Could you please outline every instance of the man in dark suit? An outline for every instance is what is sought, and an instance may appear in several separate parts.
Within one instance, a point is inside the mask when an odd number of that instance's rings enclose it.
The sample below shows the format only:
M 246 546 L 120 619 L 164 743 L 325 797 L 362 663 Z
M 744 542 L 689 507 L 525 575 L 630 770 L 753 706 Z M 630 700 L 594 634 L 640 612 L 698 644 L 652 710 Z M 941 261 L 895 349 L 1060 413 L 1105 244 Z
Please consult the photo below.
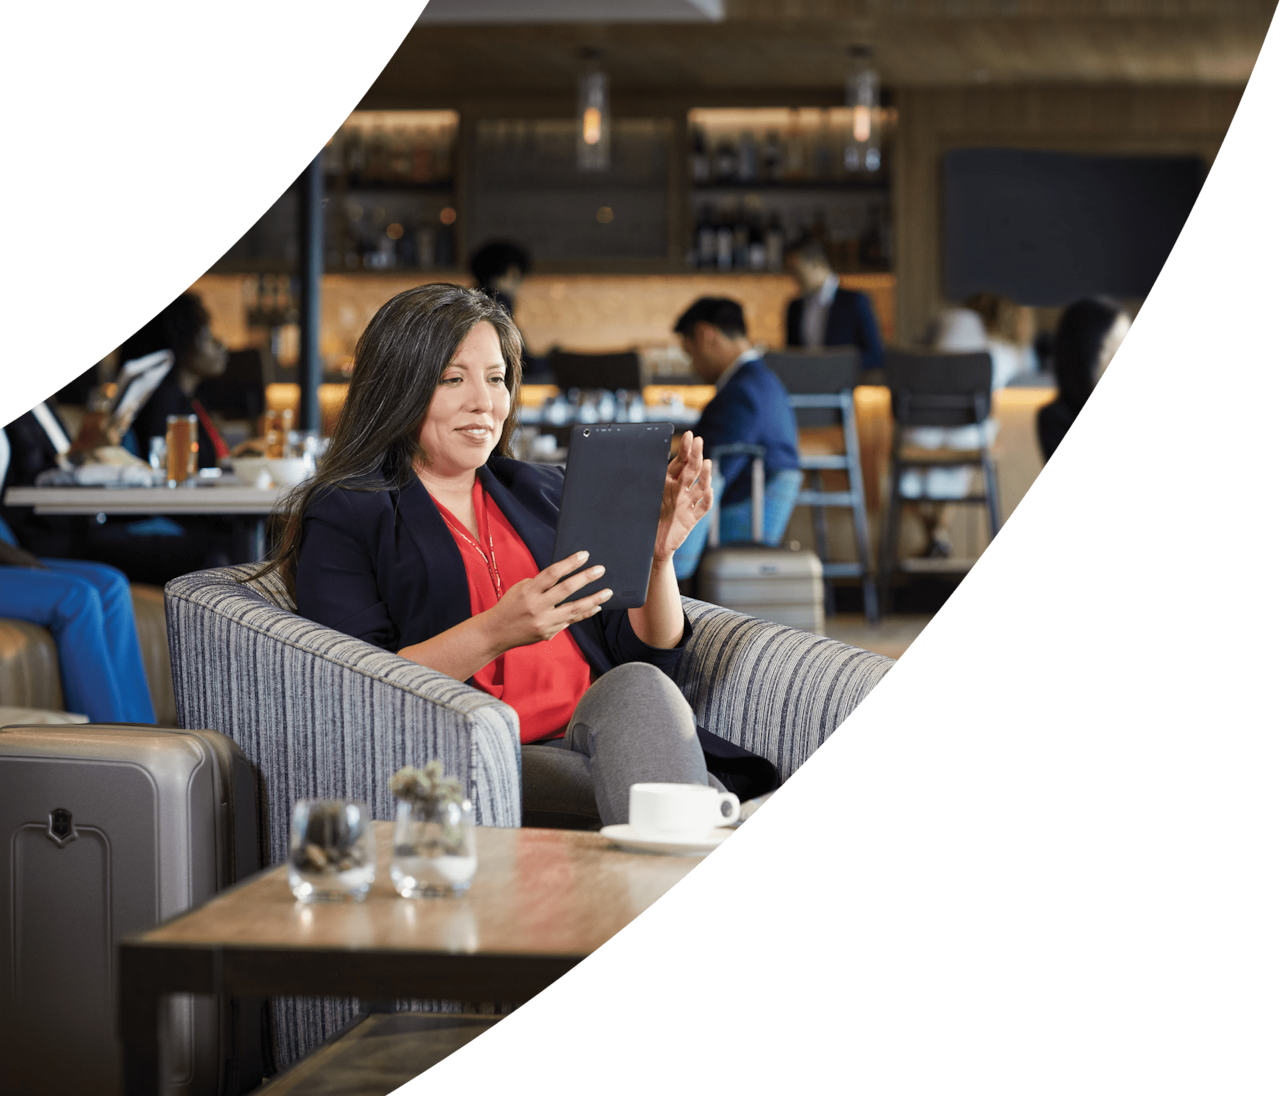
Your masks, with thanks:
M 882 367 L 884 350 L 880 330 L 870 299 L 866 294 L 840 288 L 838 276 L 833 272 L 820 242 L 807 238 L 787 250 L 785 257 L 786 269 L 799 285 L 802 295 L 789 303 L 786 322 L 787 345 L 793 347 L 857 346 L 860 350 L 863 370 Z

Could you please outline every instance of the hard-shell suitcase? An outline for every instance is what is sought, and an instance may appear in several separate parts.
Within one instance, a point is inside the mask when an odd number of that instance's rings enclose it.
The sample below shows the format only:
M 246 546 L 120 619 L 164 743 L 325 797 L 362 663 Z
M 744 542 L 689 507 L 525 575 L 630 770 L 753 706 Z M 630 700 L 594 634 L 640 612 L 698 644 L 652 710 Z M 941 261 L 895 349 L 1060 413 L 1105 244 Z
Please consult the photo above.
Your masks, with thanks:
M 700 599 L 755 617 L 821 635 L 825 623 L 822 565 L 814 551 L 784 546 L 774 547 L 759 543 L 718 545 L 718 508 L 708 518 L 713 522 L 708 549 L 702 554 L 696 582 Z M 763 537 L 764 475 L 760 447 L 737 445 L 717 448 L 716 459 L 732 452 L 749 452 L 753 455 L 752 474 L 753 535 L 758 543 Z
M 122 1082 L 116 1019 L 116 942 L 198 904 L 258 867 L 258 824 L 254 773 L 239 747 L 218 732 L 169 730 L 145 725 L 14 726 L 0 731 L 0 1096 L 118 1093 Z M 253 1088 L 263 1078 L 261 1004 L 176 994 L 169 1001 L 164 1073 L 171 1096 L 225 1096 Z

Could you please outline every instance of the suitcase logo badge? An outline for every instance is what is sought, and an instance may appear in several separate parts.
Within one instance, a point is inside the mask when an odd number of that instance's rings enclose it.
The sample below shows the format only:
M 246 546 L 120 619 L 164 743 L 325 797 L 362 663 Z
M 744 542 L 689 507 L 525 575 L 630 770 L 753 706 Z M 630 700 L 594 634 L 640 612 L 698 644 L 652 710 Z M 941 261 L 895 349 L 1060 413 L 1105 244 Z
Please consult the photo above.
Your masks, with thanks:
M 49 816 L 48 837 L 60 848 L 79 837 L 74 827 L 72 813 L 65 809 L 59 808 L 52 811 Z

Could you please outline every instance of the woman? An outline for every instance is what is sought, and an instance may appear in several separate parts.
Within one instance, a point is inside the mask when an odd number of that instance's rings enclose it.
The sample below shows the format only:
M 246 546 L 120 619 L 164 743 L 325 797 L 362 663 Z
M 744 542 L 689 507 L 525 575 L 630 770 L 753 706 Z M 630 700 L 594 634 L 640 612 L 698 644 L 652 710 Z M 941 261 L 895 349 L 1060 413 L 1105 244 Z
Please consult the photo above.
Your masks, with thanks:
M 1038 411 L 1036 424 L 1039 443 L 1045 460 L 1049 459 L 1078 415 L 1128 332 L 1131 320 L 1118 303 L 1104 296 L 1074 302 L 1063 311 L 1054 336 L 1053 365 L 1058 383 L 1058 397 Z
M 209 315 L 200 298 L 192 293 L 183 293 L 125 342 L 120 349 L 120 361 L 127 362 L 165 348 L 175 354 L 175 365 L 136 415 L 133 425 L 140 455 L 146 459 L 152 438 L 165 438 L 167 416 L 196 414 L 198 418 L 199 467 L 213 467 L 229 455 L 227 447 L 211 417 L 195 394 L 201 382 L 222 376 L 228 360 L 227 348 L 211 332 Z
M 671 556 L 711 503 L 710 462 L 702 459 L 701 442 L 686 434 L 668 470 L 647 599 L 640 609 L 609 610 L 607 589 L 582 599 L 572 595 L 603 572 L 580 557 L 551 561 L 563 471 L 506 458 L 520 379 L 521 340 L 507 310 L 480 291 L 430 284 L 401 293 L 379 309 L 358 343 L 348 400 L 317 477 L 293 493 L 276 561 L 303 615 L 487 691 L 514 707 L 520 716 L 526 824 L 589 827 L 627 821 L 629 785 L 637 781 L 710 782 L 691 711 L 669 676 L 691 631 L 681 606 Z

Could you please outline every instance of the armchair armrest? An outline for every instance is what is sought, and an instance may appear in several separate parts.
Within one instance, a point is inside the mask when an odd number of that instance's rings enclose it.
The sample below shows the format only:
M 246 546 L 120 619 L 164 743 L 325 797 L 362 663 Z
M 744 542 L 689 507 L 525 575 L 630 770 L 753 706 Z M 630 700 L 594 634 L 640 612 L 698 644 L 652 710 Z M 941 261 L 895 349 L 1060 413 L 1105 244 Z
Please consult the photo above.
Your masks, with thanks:
M 845 719 L 895 663 L 893 659 L 781 625 L 768 622 L 685 597 L 683 605 L 694 629 L 674 678 L 691 705 L 699 726 L 773 761 L 785 781 Z
M 481 825 L 520 826 L 520 765 L 518 720 L 512 708 L 458 681 L 293 614 L 282 589 L 270 581 L 243 583 L 253 568 L 241 567 L 199 572 L 172 580 L 164 590 L 179 725 L 217 729 L 233 739 L 257 768 L 266 863 L 278 863 L 287 856 L 290 812 L 300 798 L 354 798 L 368 802 L 374 818 L 394 818 L 394 801 L 387 783 L 399 766 L 437 760 L 462 781 Z

